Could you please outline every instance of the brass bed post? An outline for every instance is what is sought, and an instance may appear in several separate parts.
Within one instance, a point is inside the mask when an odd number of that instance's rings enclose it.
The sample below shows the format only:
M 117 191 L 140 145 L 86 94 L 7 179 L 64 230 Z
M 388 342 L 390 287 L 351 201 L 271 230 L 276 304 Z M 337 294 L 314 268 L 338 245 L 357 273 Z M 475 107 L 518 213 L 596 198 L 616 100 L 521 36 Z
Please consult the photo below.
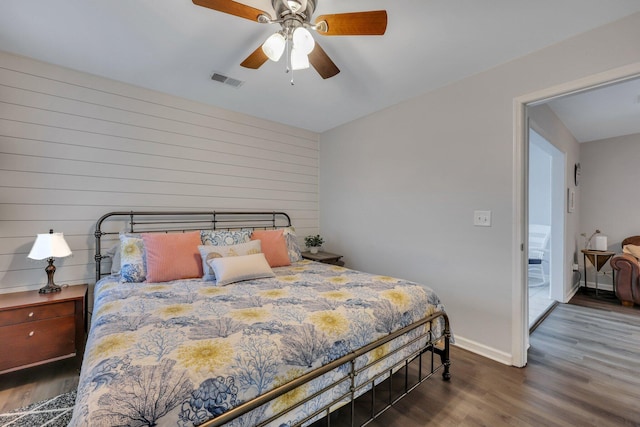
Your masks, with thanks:
M 101 260 L 104 258 L 101 254 L 101 238 L 104 234 L 101 229 L 102 224 L 104 220 L 113 215 L 113 213 L 107 213 L 98 219 L 95 229 L 94 233 L 95 241 L 95 250 L 94 259 L 96 263 L 96 283 L 99 281 L 102 275 L 101 272 Z
M 100 280 L 101 274 L 101 262 L 102 258 L 101 251 L 101 241 L 102 231 L 101 233 L 99 223 L 94 232 L 95 242 L 95 252 L 94 259 L 96 263 L 96 282 Z
M 447 381 L 451 379 L 450 366 L 451 362 L 450 359 L 450 343 L 451 335 L 450 324 L 449 320 L 448 315 L 444 314 L 443 316 L 445 321 L 444 340 L 445 340 L 444 347 L 444 351 L 441 357 L 441 361 L 444 366 L 442 377 L 443 377 L 443 380 Z
M 350 421 L 351 427 L 355 427 L 355 395 L 356 389 L 355 385 L 356 369 L 356 360 L 352 359 L 350 362 L 350 366 L 351 366 L 349 375 L 350 379 L 350 392 L 351 396 L 350 403 L 350 413 L 351 417 Z M 326 418 L 328 419 L 330 424 L 330 416 Z

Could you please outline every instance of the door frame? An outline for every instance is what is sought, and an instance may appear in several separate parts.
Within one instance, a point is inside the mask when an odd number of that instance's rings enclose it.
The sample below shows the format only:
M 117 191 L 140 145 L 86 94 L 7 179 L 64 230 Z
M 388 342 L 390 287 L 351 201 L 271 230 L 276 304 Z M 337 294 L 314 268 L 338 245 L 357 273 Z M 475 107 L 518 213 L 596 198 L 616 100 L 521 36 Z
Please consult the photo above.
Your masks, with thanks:
M 526 366 L 529 341 L 528 324 L 527 267 L 528 262 L 525 248 L 528 217 L 528 154 L 527 156 L 529 122 L 527 114 L 527 106 L 546 102 L 555 98 L 640 77 L 640 61 L 625 66 L 616 68 L 513 98 L 514 133 L 513 138 L 512 205 L 513 216 L 512 221 L 512 263 L 513 267 L 512 272 L 512 365 L 519 367 Z

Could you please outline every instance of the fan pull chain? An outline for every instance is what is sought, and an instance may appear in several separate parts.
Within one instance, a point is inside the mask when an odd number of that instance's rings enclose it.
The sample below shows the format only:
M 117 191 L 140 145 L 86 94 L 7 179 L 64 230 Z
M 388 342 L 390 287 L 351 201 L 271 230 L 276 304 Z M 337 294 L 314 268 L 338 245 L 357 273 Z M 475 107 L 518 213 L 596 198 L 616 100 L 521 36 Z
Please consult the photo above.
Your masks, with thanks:
M 293 69 L 291 65 L 291 53 L 292 49 L 291 38 L 288 33 L 287 35 L 286 42 L 286 49 L 287 53 L 286 62 L 286 73 L 291 73 L 291 78 L 290 83 L 293 87 L 295 84 L 294 82 Z

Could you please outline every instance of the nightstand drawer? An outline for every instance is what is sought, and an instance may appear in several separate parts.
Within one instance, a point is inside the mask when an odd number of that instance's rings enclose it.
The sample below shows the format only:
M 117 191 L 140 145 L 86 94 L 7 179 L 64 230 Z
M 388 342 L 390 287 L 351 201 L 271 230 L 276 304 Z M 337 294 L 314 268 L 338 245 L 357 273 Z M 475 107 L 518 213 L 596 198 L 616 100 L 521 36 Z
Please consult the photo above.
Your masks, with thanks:
M 18 325 L 0 327 L 0 340 L 3 344 L 3 351 L 0 355 L 0 371 L 45 360 L 76 354 L 76 340 L 75 319 L 72 315 L 49 320 L 30 322 Z
M 75 303 L 71 301 L 42 305 L 8 310 L 0 312 L 0 327 L 28 322 L 38 321 L 40 320 L 74 315 L 75 307 Z

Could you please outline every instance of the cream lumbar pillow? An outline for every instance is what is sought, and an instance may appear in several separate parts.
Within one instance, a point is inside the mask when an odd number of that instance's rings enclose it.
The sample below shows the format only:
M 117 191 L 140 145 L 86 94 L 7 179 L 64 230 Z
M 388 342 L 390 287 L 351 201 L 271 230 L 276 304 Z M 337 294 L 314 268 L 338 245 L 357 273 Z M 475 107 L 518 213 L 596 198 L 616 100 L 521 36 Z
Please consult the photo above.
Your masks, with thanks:
M 261 253 L 262 251 L 260 241 L 250 241 L 250 242 L 233 245 L 223 246 L 201 245 L 198 246 L 202 261 L 204 275 L 203 276 L 203 280 L 208 281 L 215 281 L 215 274 L 212 267 L 208 263 L 209 260 L 216 258 L 247 255 Z
M 623 247 L 623 252 L 631 255 L 639 259 L 640 259 L 640 246 L 628 244 Z
M 275 275 L 268 263 L 263 253 L 256 254 L 237 256 L 218 258 L 214 258 L 207 261 L 210 267 L 214 270 L 216 279 L 216 284 L 220 286 L 231 284 L 236 282 L 260 278 L 275 277 Z

